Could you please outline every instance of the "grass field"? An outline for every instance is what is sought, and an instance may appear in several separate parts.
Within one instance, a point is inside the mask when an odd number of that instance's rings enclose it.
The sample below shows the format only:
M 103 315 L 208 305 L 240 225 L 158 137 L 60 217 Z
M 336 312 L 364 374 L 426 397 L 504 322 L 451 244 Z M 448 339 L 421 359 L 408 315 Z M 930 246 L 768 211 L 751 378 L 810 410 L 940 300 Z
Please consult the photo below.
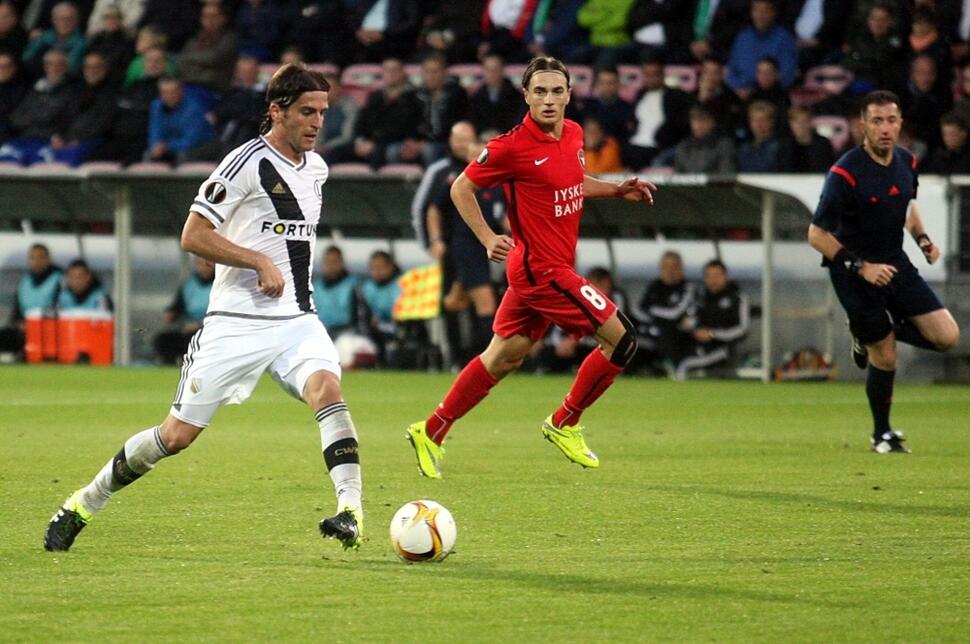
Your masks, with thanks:
M 970 394 L 968 388 L 897 386 L 894 419 L 909 434 L 913 455 L 878 456 L 867 451 L 868 415 L 861 385 L 773 385 L 621 379 L 586 416 L 588 439 L 603 463 L 597 472 L 569 464 L 541 437 L 537 427 L 568 387 L 567 378 L 513 376 L 456 427 L 448 441 L 444 481 L 419 479 L 402 428 L 435 406 L 451 379 L 450 375 L 351 373 L 345 377 L 346 394 L 361 434 L 369 542 L 355 554 L 317 536 L 317 520 L 333 511 L 332 491 L 320 455 L 319 435 L 309 412 L 265 380 L 247 404 L 223 409 L 195 446 L 120 493 L 82 534 L 70 553 L 49 554 L 40 547 L 46 521 L 69 492 L 86 482 L 134 431 L 160 421 L 177 380 L 177 371 L 4 366 L 0 371 L 0 641 L 359 641 L 363 642 L 872 641 L 967 641 L 970 636 Z M 452 510 L 460 530 L 454 555 L 442 564 L 404 566 L 387 544 L 387 522 L 401 503 L 420 497 L 436 499 Z

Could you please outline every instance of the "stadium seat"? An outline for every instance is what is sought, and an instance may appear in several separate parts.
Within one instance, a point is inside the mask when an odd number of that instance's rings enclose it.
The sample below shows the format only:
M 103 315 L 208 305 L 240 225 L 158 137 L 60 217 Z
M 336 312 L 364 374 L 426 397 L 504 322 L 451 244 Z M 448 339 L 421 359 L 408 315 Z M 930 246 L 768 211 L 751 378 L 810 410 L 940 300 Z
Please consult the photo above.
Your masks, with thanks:
M 117 162 L 107 161 L 90 161 L 82 164 L 78 169 L 87 173 L 108 172 L 113 172 L 120 171 L 122 168 L 121 164 Z
M 833 96 L 841 94 L 854 80 L 853 73 L 840 65 L 820 65 L 807 70 L 804 77 L 803 88 L 808 90 L 825 92 L 826 96 Z
M 407 79 L 410 84 L 415 87 L 419 87 L 422 85 L 421 68 L 421 64 L 406 64 L 404 67 L 404 72 Z
M 844 149 L 849 142 L 850 138 L 850 127 L 847 119 L 839 116 L 815 116 L 812 120 L 812 125 L 819 134 L 829 139 L 834 151 L 838 152 Z
M 172 169 L 169 164 L 160 162 L 139 162 L 128 166 L 127 171 L 133 174 L 164 174 L 171 173 Z
M 471 63 L 467 64 L 459 64 L 451 65 L 448 69 L 449 76 L 456 78 L 461 85 L 470 94 L 475 92 L 481 84 L 483 79 L 483 74 L 481 65 L 476 63 Z
M 699 72 L 698 68 L 692 65 L 668 65 L 664 67 L 665 83 L 668 87 L 679 89 L 685 92 L 691 93 L 695 91 L 697 87 Z
M 423 171 L 422 165 L 416 164 L 399 163 L 397 164 L 389 164 L 382 167 L 378 170 L 378 174 L 382 176 L 390 176 L 408 178 L 419 178 Z
M 371 176 L 375 174 L 374 170 L 368 165 L 364 163 L 340 163 L 338 164 L 330 165 L 330 177 L 337 177 Z
M 522 77 L 527 66 L 522 64 L 505 65 L 505 74 L 511 81 L 514 87 L 521 88 Z
M 343 93 L 354 99 L 358 104 L 363 105 L 368 95 L 374 90 L 383 86 L 380 64 L 357 64 L 346 67 L 341 74 L 341 85 Z
M 196 175 L 208 175 L 212 173 L 218 165 L 213 162 L 189 162 L 178 165 L 175 171 L 179 174 Z
M 72 169 L 70 165 L 60 162 L 40 162 L 32 165 L 28 168 L 28 172 L 31 174 L 45 175 L 69 173 Z
M 594 71 L 592 67 L 584 65 L 571 65 L 568 67 L 570 74 L 570 82 L 573 92 L 578 97 L 586 97 L 591 95 L 594 77 Z
M 633 65 L 622 65 L 618 67 L 620 87 L 619 93 L 622 99 L 632 102 L 635 101 L 641 88 L 642 80 L 642 73 L 640 67 Z

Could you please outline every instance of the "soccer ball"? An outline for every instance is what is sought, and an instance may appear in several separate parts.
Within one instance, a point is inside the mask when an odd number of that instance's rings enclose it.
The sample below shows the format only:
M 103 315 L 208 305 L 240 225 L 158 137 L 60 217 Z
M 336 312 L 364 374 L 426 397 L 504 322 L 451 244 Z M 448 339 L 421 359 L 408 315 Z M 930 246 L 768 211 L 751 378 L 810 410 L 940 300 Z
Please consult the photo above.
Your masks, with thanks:
M 457 534 L 457 528 L 451 513 L 443 506 L 431 500 L 417 500 L 405 504 L 396 512 L 390 523 L 390 536 L 392 545 L 399 558 L 406 562 L 436 562 L 444 560 L 449 554 L 454 546 Z

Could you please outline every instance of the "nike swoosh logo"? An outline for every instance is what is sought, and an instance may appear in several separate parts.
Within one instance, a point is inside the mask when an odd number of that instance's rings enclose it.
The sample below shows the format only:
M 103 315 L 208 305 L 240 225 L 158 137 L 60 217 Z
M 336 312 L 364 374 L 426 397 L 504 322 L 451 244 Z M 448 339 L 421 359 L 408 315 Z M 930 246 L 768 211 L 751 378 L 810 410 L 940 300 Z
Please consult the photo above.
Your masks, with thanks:
M 546 162 L 549 158 L 550 157 L 544 157 L 546 158 L 539 159 L 534 161 L 535 166 L 539 166 Z

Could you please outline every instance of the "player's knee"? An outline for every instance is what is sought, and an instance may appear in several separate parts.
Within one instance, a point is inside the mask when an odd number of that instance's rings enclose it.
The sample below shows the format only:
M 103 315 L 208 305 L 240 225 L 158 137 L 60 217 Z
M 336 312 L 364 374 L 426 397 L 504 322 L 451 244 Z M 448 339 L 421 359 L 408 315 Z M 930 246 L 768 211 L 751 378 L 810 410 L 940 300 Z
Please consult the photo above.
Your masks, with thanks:
M 180 421 L 163 424 L 160 433 L 161 439 L 168 454 L 173 455 L 187 448 L 195 439 L 201 431 L 201 429 Z
M 960 340 L 960 331 L 958 326 L 954 323 L 946 329 L 935 339 L 934 344 L 939 351 L 947 351 L 957 346 Z
M 868 346 L 868 354 L 870 363 L 877 368 L 883 370 L 895 370 L 897 357 L 894 343 L 882 343 Z
M 612 363 L 619 367 L 626 367 L 633 359 L 638 349 L 638 337 L 634 326 L 630 320 L 623 313 L 618 313 L 619 318 L 624 327 L 624 333 L 614 346 L 610 359 Z

